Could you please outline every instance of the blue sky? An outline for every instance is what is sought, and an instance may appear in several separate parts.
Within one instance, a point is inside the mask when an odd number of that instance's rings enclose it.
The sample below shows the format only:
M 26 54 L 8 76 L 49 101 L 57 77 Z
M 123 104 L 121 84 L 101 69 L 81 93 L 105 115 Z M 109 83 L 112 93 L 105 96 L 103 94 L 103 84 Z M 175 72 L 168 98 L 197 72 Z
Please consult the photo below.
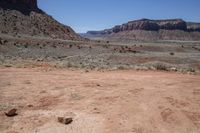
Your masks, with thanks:
M 72 27 L 76 32 L 81 33 L 85 32 L 89 30 L 101 30 L 106 28 L 110 28 L 116 25 L 128 22 L 129 21 L 143 18 L 156 19 L 180 18 L 181 18 L 187 21 L 191 21 L 200 22 L 200 0 L 47 0 L 38 0 L 38 4 L 40 8 L 60 22 L 64 24 Z

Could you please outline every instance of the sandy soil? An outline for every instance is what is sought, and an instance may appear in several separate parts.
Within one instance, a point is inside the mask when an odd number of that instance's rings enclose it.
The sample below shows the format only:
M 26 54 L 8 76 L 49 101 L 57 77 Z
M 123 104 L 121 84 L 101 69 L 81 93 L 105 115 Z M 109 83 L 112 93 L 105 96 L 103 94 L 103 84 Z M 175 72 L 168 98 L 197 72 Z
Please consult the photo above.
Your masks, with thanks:
M 83 70 L 49 69 L 39 68 L 0 68 L 0 132 L 5 133 L 92 133 L 200 133 L 200 76 L 182 74 L 178 73 L 174 73 L 147 71 L 134 71 L 130 70 L 122 71 L 93 71 L 87 72 Z M 57 117 L 61 116 L 68 117 L 72 117 L 74 121 L 69 125 L 65 125 L 57 122 Z M 11 118 L 5 116 L 3 112 L 16 107 L 19 115 Z

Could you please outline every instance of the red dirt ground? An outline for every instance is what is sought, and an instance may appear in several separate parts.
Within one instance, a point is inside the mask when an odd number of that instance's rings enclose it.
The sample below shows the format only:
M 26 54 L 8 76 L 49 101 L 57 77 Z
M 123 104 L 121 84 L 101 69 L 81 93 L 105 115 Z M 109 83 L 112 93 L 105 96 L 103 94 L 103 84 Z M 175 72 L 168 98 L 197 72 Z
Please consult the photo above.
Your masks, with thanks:
M 0 68 L 0 132 L 5 133 L 92 133 L 200 133 L 200 76 L 191 75 L 176 73 L 149 71 L 118 70 L 114 71 L 94 71 L 86 72 L 82 70 L 52 69 L 34 68 Z M 57 122 L 57 117 L 73 117 L 73 122 L 69 125 L 65 125 Z M 10 118 L 3 113 L 13 108 L 18 108 L 18 115 Z

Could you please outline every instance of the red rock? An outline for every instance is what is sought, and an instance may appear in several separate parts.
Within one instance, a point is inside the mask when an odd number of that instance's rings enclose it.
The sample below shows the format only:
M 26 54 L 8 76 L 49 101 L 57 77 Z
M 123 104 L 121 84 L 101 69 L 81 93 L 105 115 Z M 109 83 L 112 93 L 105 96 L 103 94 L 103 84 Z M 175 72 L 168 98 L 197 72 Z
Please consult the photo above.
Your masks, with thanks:
M 5 113 L 6 116 L 11 117 L 18 115 L 16 112 L 17 112 L 17 109 L 11 109 L 10 111 L 6 112 Z
M 139 30 L 156 31 L 163 29 L 166 30 L 184 30 L 184 32 L 187 28 L 187 26 L 186 22 L 181 19 L 177 19 L 159 20 L 142 19 L 140 20 L 130 21 L 130 22 L 120 25 L 118 25 L 110 29 L 108 29 L 101 31 L 90 31 L 87 33 L 92 34 L 106 34 L 117 33 L 123 31 Z
M 72 123 L 73 121 L 73 119 L 71 118 L 58 117 L 58 122 L 63 123 L 61 124 L 66 124 L 67 125 Z
M 27 105 L 27 107 L 31 108 L 35 106 L 32 105 L 31 104 Z

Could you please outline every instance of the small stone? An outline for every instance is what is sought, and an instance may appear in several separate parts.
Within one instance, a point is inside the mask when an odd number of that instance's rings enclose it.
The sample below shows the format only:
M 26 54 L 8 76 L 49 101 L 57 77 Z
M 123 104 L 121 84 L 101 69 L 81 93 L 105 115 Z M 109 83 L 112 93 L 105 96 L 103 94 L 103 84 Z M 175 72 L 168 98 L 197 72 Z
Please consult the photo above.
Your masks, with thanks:
M 17 112 L 17 109 L 11 109 L 10 111 L 6 112 L 5 113 L 6 116 L 11 117 L 18 115 L 16 112 Z
M 70 118 L 58 117 L 58 122 L 59 122 L 66 125 L 70 124 L 74 121 L 72 120 L 74 119 Z
M 30 104 L 26 106 L 30 108 L 34 106 Z
M 98 84 L 96 85 L 99 87 L 102 85 Z

